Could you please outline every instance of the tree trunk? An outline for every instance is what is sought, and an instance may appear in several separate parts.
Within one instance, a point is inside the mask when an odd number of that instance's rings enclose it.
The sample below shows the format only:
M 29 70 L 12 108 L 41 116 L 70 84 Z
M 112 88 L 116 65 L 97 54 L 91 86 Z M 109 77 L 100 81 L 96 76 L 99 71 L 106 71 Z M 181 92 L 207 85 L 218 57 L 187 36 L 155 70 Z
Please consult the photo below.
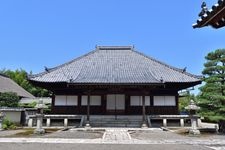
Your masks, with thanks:
M 219 124 L 219 130 L 217 130 L 221 133 L 225 133 L 225 120 L 220 120 L 218 124 Z

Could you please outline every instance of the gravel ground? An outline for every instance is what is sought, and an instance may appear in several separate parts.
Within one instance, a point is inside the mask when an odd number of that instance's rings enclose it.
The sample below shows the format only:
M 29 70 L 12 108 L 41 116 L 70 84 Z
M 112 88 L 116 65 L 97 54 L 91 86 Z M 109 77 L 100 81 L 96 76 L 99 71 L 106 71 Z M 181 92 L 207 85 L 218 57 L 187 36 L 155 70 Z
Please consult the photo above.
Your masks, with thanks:
M 136 139 L 145 140 L 158 140 L 173 139 L 187 139 L 191 137 L 189 137 L 180 135 L 167 131 L 129 131 L 130 134 L 132 138 Z
M 25 130 L 19 129 L 21 130 L 6 130 L 0 131 L 0 138 L 11 136 L 24 131 Z
M 74 149 L 79 150 L 166 150 L 164 149 L 169 150 L 210 150 L 212 149 L 201 146 L 183 145 L 170 144 L 172 145 L 165 144 L 163 145 L 157 145 L 153 144 L 149 145 L 135 145 L 129 144 L 131 145 L 122 144 L 124 145 L 116 144 L 54 144 L 34 143 L 27 144 L 21 143 L 0 143 L 0 150 L 31 150 L 29 149 L 36 150 L 53 150 L 51 149 L 58 150 L 70 150 Z
M 42 137 L 55 138 L 67 138 L 82 139 L 89 139 L 102 138 L 102 137 L 104 133 L 104 131 L 90 131 L 86 130 L 88 131 L 83 130 L 85 131 L 81 130 L 83 131 L 75 130 L 69 130 L 65 131 L 60 131 L 45 135 Z
M 104 131 L 102 130 L 103 131 L 85 130 L 81 130 L 83 131 L 77 130 L 73 130 L 61 131 L 63 130 L 55 131 L 50 131 L 53 133 L 50 133 L 42 135 L 35 135 L 33 134 L 33 130 L 27 129 L 19 129 L 17 130 L 8 130 L 0 131 L 0 138 L 17 137 L 35 138 L 66 138 L 83 139 L 89 139 L 102 138 Z M 28 134 L 24 134 L 22 133 L 28 132 Z
M 129 131 L 130 134 L 132 138 L 136 139 L 145 140 L 160 140 L 171 139 L 175 139 L 186 140 L 196 138 L 196 140 L 199 139 L 213 139 L 211 140 L 220 139 L 224 139 L 225 141 L 225 135 L 208 134 L 201 134 L 201 136 L 194 137 L 192 136 L 186 135 L 182 135 L 168 131 L 150 131 L 144 131 L 138 130 L 140 131 Z

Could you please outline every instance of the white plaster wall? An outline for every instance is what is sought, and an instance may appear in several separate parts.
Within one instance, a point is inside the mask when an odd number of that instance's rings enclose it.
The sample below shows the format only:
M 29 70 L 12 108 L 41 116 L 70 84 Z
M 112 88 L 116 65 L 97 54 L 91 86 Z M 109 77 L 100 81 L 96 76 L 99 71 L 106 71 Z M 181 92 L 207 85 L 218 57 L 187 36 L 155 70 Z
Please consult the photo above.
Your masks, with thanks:
M 154 96 L 154 106 L 176 106 L 176 103 L 175 96 Z
M 77 106 L 78 104 L 78 96 L 72 96 L 68 95 L 70 96 L 62 95 L 56 95 L 55 98 L 55 106 Z
M 101 96 L 99 96 L 95 95 L 97 96 L 90 96 L 90 105 L 93 106 L 101 106 Z M 84 94 L 81 98 L 81 104 L 82 106 L 86 106 L 87 104 L 87 96 L 85 95 Z
M 62 95 L 56 95 L 55 98 L 55 106 L 66 106 L 66 96 Z
M 133 106 L 142 106 L 142 96 L 131 96 L 130 99 L 130 105 Z M 145 106 L 150 106 L 150 96 L 145 96 Z
M 77 106 L 78 104 L 78 96 L 67 96 L 67 106 Z
M 21 111 L 6 111 L 4 112 L 6 116 L 5 117 L 11 121 L 15 123 L 20 123 L 21 119 Z

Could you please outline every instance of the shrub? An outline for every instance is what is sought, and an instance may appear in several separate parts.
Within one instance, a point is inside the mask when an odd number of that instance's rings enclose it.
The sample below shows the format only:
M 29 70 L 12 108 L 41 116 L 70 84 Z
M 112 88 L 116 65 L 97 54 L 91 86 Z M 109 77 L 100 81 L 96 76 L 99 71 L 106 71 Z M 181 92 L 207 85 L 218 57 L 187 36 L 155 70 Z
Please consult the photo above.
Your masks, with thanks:
M 11 121 L 7 118 L 4 118 L 3 121 L 3 126 L 2 124 L 3 129 L 7 130 L 10 129 L 16 129 L 16 125 Z
M 23 104 L 19 104 L 19 107 L 30 108 L 35 108 L 35 107 L 37 103 L 38 102 L 31 102 L 33 103 Z

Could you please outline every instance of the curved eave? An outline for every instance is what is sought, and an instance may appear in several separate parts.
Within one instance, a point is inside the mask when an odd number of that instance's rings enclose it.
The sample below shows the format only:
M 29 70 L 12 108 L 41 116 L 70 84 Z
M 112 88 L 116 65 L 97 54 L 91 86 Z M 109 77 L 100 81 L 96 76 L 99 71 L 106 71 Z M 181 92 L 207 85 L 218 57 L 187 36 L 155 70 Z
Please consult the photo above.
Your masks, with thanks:
M 65 88 L 72 87 L 79 87 L 80 85 L 80 89 L 81 88 L 85 86 L 87 87 L 94 86 L 148 86 L 171 87 L 172 89 L 173 85 L 175 85 L 179 87 L 178 89 L 183 89 L 194 86 L 200 84 L 201 84 L 202 81 L 201 80 L 188 82 L 170 82 L 146 83 L 137 83 L 139 82 L 133 83 L 98 83 L 81 83 L 63 82 L 43 82 L 31 80 L 29 80 L 32 84 L 49 89 L 52 89 L 62 87 L 67 87 Z
M 173 88 L 174 86 L 177 87 L 178 90 L 186 89 L 192 87 L 193 87 L 202 83 L 202 82 L 200 79 L 199 81 L 187 82 L 169 82 L 165 83 L 167 88 Z
M 202 83 L 202 81 L 200 79 L 199 81 L 185 82 L 167 82 L 164 84 L 186 84 L 193 85 L 194 86 Z
M 116 83 L 110 82 L 67 82 L 63 81 L 55 82 L 48 82 L 38 81 L 30 79 L 28 79 L 28 81 L 34 84 L 59 84 L 74 85 L 164 85 L 164 83 L 160 82 L 153 82 L 149 83 L 145 82 L 131 82 L 127 83 L 121 82 Z

